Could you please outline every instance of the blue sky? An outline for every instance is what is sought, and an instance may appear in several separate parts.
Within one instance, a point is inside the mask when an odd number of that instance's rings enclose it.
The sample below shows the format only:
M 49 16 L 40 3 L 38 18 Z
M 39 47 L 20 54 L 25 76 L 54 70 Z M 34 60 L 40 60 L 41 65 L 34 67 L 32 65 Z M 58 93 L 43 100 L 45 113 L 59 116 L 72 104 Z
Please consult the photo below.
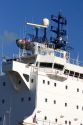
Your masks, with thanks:
M 79 57 L 83 62 L 83 0 L 0 0 L 0 57 L 1 59 L 2 51 L 2 43 L 3 45 L 3 56 L 10 56 L 14 54 L 12 53 L 17 53 L 18 49 L 16 46 L 15 41 L 15 39 L 19 37 L 20 38 L 24 37 L 25 25 L 25 20 L 36 23 L 41 23 L 42 18 L 50 18 L 51 14 L 57 15 L 60 10 L 61 10 L 63 15 L 67 18 L 68 26 L 67 24 L 68 40 L 69 42 L 74 49 L 75 50 L 71 51 L 72 58 L 76 58 L 78 53 L 79 53 Z M 31 33 L 31 31 L 29 27 L 27 27 L 27 31 L 29 34 L 29 29 Z

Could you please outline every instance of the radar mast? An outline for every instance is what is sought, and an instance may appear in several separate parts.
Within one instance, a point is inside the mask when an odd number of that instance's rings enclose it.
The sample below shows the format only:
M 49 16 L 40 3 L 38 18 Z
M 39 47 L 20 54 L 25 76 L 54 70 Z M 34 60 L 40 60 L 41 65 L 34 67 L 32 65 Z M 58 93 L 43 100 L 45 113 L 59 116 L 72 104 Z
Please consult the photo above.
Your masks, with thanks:
M 67 43 L 65 37 L 67 33 L 65 29 L 64 30 L 64 26 L 68 25 L 67 24 L 67 22 L 66 18 L 61 15 L 61 13 L 58 13 L 60 14 L 56 17 L 53 15 L 51 15 L 51 20 L 57 24 L 57 28 L 55 30 L 54 26 L 51 26 L 51 31 L 55 33 L 56 34 L 56 38 L 51 37 L 51 41 L 55 44 L 55 49 L 61 49 L 65 50 L 66 48 Z

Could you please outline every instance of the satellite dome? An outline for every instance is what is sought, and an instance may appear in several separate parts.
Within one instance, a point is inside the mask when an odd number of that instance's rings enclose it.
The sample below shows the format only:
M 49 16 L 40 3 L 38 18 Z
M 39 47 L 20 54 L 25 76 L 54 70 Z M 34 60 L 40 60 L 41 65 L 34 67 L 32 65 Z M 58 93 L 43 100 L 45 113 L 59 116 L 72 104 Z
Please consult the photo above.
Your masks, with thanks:
M 49 26 L 49 20 L 46 18 L 44 18 L 43 21 L 43 25 L 45 26 Z

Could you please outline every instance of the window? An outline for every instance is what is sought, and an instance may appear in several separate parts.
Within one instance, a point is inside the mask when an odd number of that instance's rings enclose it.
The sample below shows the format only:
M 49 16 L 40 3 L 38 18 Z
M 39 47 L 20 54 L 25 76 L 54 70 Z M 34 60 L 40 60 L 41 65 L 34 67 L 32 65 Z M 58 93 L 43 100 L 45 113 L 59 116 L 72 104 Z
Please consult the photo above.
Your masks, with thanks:
M 55 121 L 56 122 L 59 120 L 56 118 Z
M 59 64 L 56 64 L 55 62 L 54 67 L 56 69 L 63 70 L 64 66 Z
M 83 106 L 82 109 L 83 111 Z
M 50 84 L 49 80 L 48 83 L 47 81 L 48 85 Z
M 43 80 L 43 83 L 45 83 L 45 80 Z
M 83 79 L 83 74 L 80 74 L 79 78 L 82 79 Z
M 18 83 L 21 84 L 21 80 L 19 80 Z
M 56 104 L 56 100 L 54 100 L 54 104 Z
M 65 69 L 64 74 L 67 75 L 69 74 L 69 70 Z
M 29 82 L 29 75 L 25 74 L 23 74 L 23 75 L 27 82 Z
M 75 72 L 74 77 L 78 77 L 77 78 L 79 77 L 79 73 L 77 72 Z
M 33 79 L 31 79 L 31 83 L 33 83 Z
M 52 63 L 50 63 L 40 62 L 40 67 L 43 67 L 52 68 Z
M 69 75 L 72 76 L 74 76 L 74 71 L 70 71 Z
M 77 104 L 76 109 L 79 109 L 79 106 Z
M 54 86 L 56 86 L 56 83 L 54 83 Z
M 71 121 L 69 121 L 69 125 L 71 125 Z
M 2 104 L 6 103 L 5 102 L 4 98 L 3 100 L 2 98 Z
M 65 89 L 68 89 L 68 86 L 66 84 Z
M 77 88 L 77 92 L 79 92 L 79 88 Z
M 24 97 L 22 97 L 21 100 L 22 103 L 24 101 Z
M 7 85 L 6 84 L 6 82 L 3 82 L 3 86 Z
M 47 102 L 47 98 L 45 98 L 45 102 Z
M 65 107 L 67 107 L 67 103 L 65 103 Z
M 45 116 L 44 119 L 47 120 L 47 116 Z
M 28 97 L 28 101 L 31 101 L 31 97 Z
M 65 124 L 67 124 L 67 120 L 65 120 Z
M 0 123 L 2 121 L 2 117 L 0 117 Z

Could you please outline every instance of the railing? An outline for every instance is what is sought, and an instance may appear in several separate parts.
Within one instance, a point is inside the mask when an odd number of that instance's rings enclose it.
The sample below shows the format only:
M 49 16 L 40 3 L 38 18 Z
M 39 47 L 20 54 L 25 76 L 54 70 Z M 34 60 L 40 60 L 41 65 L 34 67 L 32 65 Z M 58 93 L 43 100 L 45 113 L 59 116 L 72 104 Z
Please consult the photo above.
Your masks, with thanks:
M 44 120 L 36 120 L 36 122 L 28 123 L 30 122 L 24 122 L 18 125 L 64 125 L 59 121 L 60 122 L 55 122 Z
M 83 62 L 81 61 L 80 61 L 70 58 L 68 62 L 68 63 L 76 65 L 83 66 Z
M 61 75 L 61 76 L 63 75 L 66 76 L 62 73 L 64 72 L 64 68 L 63 70 L 59 70 L 51 68 L 47 68 L 43 67 L 44 68 L 33 66 L 31 66 L 31 71 L 34 72 L 38 72 L 39 71 L 49 74 Z

